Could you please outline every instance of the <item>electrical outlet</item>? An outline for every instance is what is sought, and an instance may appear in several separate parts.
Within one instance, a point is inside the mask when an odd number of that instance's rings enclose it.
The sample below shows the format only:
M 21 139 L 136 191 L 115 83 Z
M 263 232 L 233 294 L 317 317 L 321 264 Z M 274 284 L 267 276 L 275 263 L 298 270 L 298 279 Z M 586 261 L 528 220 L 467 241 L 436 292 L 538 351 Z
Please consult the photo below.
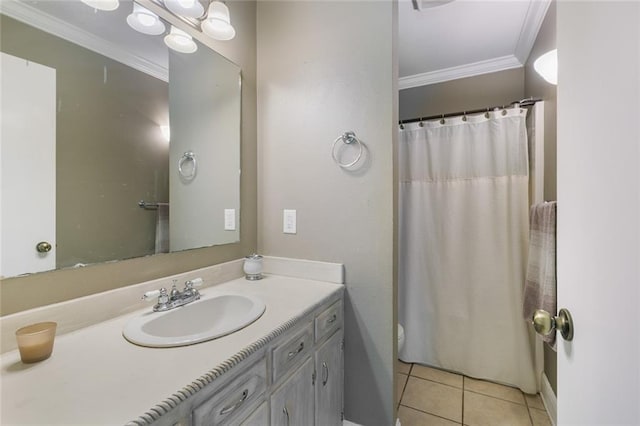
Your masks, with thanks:
M 297 229 L 296 210 L 285 209 L 283 212 L 283 233 L 290 234 L 297 234 Z

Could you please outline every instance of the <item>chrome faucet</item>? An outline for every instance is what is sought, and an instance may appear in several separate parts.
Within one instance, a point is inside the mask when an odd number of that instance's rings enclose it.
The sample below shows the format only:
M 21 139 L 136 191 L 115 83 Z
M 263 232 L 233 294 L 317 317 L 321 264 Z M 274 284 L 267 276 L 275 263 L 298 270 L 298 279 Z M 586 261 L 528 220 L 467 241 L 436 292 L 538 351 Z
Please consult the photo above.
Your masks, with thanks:
M 142 297 L 142 299 L 148 301 L 157 296 L 158 297 L 157 302 L 153 307 L 153 311 L 158 312 L 166 311 L 172 309 L 185 305 L 199 299 L 200 295 L 199 291 L 194 288 L 201 286 L 203 282 L 202 278 L 198 278 L 186 281 L 184 289 L 181 292 L 176 285 L 177 280 L 173 280 L 171 291 L 167 292 L 166 288 L 161 288 L 157 290 L 146 292 Z

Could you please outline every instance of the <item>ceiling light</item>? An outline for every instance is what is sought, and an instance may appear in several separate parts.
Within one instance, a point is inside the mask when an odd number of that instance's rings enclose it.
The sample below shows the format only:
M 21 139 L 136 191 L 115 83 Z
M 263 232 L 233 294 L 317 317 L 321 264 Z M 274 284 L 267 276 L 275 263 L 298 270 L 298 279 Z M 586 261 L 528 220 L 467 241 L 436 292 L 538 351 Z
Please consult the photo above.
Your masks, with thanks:
M 534 68 L 537 73 L 541 76 L 548 82 L 552 84 L 557 85 L 557 49 L 554 49 L 540 56 L 534 63 Z
M 201 3 L 197 0 L 164 0 L 164 3 L 167 8 L 168 9 L 175 14 L 181 16 L 195 18 L 199 18 L 203 16 L 204 12 L 204 8 Z
M 112 11 L 117 9 L 119 5 L 119 0 L 81 0 L 82 2 L 95 9 L 107 11 Z
M 164 39 L 166 45 L 170 48 L 179 52 L 184 53 L 192 53 L 197 50 L 197 46 L 190 35 L 183 31 L 173 26 L 171 26 L 170 34 L 166 35 Z
M 135 30 L 144 34 L 153 35 L 158 35 L 164 33 L 165 29 L 164 23 L 160 20 L 158 16 L 152 12 L 137 3 L 133 2 L 133 11 L 126 19 L 129 26 Z
M 212 1 L 209 6 L 206 19 L 203 21 L 201 26 L 204 33 L 213 38 L 219 40 L 230 40 L 234 38 L 236 33 L 230 22 L 229 8 L 225 4 L 219 1 Z

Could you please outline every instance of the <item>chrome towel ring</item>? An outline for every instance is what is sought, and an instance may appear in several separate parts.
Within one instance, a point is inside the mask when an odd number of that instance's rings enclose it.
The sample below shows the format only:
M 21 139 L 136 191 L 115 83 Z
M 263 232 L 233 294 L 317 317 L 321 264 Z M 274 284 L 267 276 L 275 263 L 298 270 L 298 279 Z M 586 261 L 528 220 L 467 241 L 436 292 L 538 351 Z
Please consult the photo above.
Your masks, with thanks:
M 334 160 L 340 167 L 345 168 L 349 168 L 355 165 L 361 158 L 364 150 L 363 143 L 356 137 L 355 133 L 351 131 L 347 131 L 337 138 L 335 140 L 332 147 L 332 156 Z M 346 144 L 349 145 L 356 143 L 359 148 L 358 154 L 354 160 L 348 163 L 342 163 L 337 157 L 336 150 L 336 146 L 340 140 L 341 141 Z
M 197 162 L 195 156 L 195 152 L 189 151 L 184 153 L 178 162 L 178 171 L 181 176 L 186 179 L 191 180 L 195 177 L 197 168 Z M 183 170 L 183 166 L 189 161 L 193 163 L 191 173 L 188 174 Z

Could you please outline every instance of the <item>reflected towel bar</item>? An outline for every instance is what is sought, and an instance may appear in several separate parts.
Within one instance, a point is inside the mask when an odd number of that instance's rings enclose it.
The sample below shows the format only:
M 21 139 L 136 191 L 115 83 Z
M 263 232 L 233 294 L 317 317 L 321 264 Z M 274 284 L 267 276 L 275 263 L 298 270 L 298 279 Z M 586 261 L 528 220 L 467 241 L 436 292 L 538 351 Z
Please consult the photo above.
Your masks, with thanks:
M 170 204 L 168 203 L 159 203 L 145 202 L 144 200 L 140 200 L 137 205 L 141 208 L 149 210 L 157 210 L 159 206 L 167 206 Z

